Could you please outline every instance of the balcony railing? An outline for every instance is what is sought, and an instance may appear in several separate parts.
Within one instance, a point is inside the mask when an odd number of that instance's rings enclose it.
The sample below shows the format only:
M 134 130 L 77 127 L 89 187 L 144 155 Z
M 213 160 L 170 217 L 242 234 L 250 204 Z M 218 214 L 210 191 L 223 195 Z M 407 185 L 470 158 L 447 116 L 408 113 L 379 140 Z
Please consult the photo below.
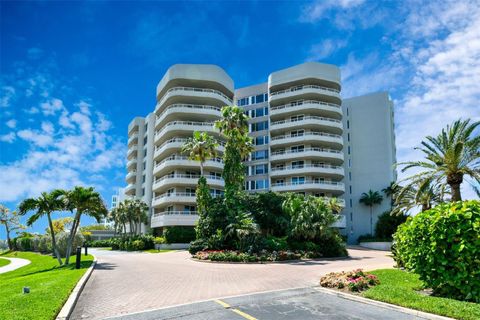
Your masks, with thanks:
M 159 195 L 154 198 L 154 200 L 158 200 L 169 197 L 195 197 L 195 193 L 189 192 L 176 192 L 172 193 L 166 193 Z
M 288 89 L 277 91 L 270 93 L 270 96 L 274 96 L 280 94 L 286 93 L 293 92 L 306 89 L 320 89 L 336 93 L 340 93 L 340 91 L 336 89 L 326 87 L 322 86 L 314 85 L 304 85 L 300 86 L 296 86 L 288 88 Z
M 297 122 L 311 119 L 316 120 L 326 121 L 334 123 L 338 123 L 338 124 L 342 123 L 342 121 L 330 118 L 315 116 L 305 116 L 303 117 L 296 118 L 294 119 L 282 120 L 271 122 L 271 125 L 276 125 L 280 124 Z
M 159 146 L 158 145 L 155 149 L 155 152 L 162 148 L 163 147 L 168 144 L 175 143 L 184 143 L 189 139 L 185 138 L 173 138 L 166 141 Z M 225 142 L 221 141 L 217 141 L 218 144 L 222 146 L 225 146 Z
M 284 166 L 282 167 L 272 167 L 271 170 L 272 172 L 279 171 L 291 170 L 307 168 L 317 168 L 336 169 L 342 169 L 343 171 L 343 168 L 339 166 L 337 166 L 326 164 L 305 164 L 303 165 Z
M 158 105 L 162 105 L 166 99 L 168 94 L 172 92 L 182 91 L 187 92 L 198 92 L 213 93 L 221 96 L 231 103 L 232 103 L 233 100 L 231 99 L 222 92 L 217 90 L 211 89 L 202 88 L 186 87 L 173 87 L 166 92 L 158 104 Z
M 202 105 L 184 104 L 172 104 L 165 108 L 165 110 L 168 110 L 178 108 L 186 108 L 193 109 L 206 110 L 210 110 L 221 111 L 222 108 L 221 107 L 206 105 Z M 156 117 L 157 121 L 160 117 L 161 119 L 161 115 Z
M 179 215 L 177 214 L 186 215 L 196 215 L 199 213 L 196 211 L 163 211 L 165 212 L 154 213 L 154 216 L 171 215 Z
M 164 159 L 156 164 L 155 167 L 159 166 L 168 161 L 183 160 L 191 160 L 187 157 L 185 156 L 175 155 L 171 156 L 171 157 Z M 223 163 L 223 160 L 220 158 L 210 158 L 212 159 L 208 159 L 207 162 L 211 161 L 221 163 Z M 193 161 L 192 159 L 191 161 Z
M 273 182 L 272 187 L 281 186 L 302 185 L 309 184 L 328 185 L 343 186 L 345 185 L 341 182 L 314 180 L 305 180 L 307 181 L 287 182 L 280 182 L 274 183 Z
M 290 150 L 276 151 L 271 153 L 272 156 L 277 155 L 300 153 L 312 151 L 319 152 L 326 152 L 331 153 L 340 154 L 343 152 L 339 150 L 337 150 L 326 148 L 318 148 L 314 147 L 312 148 L 306 148 L 295 150 Z
M 162 135 L 164 130 L 170 126 L 174 125 L 193 126 L 199 126 L 212 127 L 213 129 L 214 123 L 215 122 L 205 122 L 185 121 L 173 121 L 164 125 L 161 130 L 155 132 L 155 136 L 160 135 Z
M 187 174 L 169 174 L 155 180 L 154 183 L 160 182 L 166 180 L 166 179 L 179 178 L 195 179 L 199 179 L 200 177 L 200 175 Z M 219 180 L 219 181 L 223 180 L 222 177 L 220 177 L 212 175 L 209 175 L 205 176 L 205 178 L 213 180 Z
M 334 134 L 319 132 L 306 132 L 304 133 L 291 134 L 276 136 L 271 138 L 271 141 L 280 140 L 285 139 L 298 137 L 303 136 L 322 136 L 336 138 L 342 139 L 342 136 Z
M 316 100 L 299 100 L 297 101 L 291 102 L 287 104 L 271 107 L 270 108 L 271 111 L 294 107 L 307 104 L 311 104 L 322 105 L 331 107 L 342 108 L 339 104 L 324 102 Z

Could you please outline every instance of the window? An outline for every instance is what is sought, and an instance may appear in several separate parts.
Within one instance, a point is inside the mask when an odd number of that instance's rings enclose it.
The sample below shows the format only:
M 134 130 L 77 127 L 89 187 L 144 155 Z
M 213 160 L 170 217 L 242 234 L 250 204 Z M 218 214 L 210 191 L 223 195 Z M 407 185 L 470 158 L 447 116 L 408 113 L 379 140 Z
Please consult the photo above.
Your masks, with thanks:
M 305 182 L 305 177 L 292 177 L 291 179 L 291 183 L 294 184 L 304 184 Z
M 350 203 L 350 207 L 353 207 L 353 203 L 351 198 L 349 202 Z
M 255 97 L 255 103 L 260 103 L 264 102 L 264 95 L 262 94 L 258 95 Z
M 173 208 L 174 210 L 173 206 L 168 206 L 167 208 L 167 212 L 173 212 L 174 211 Z
M 349 193 L 352 194 L 352 187 L 350 184 L 349 189 Z
M 145 148 L 144 151 L 144 157 L 148 156 L 147 155 L 147 148 Z
M 303 152 L 304 150 L 304 145 L 300 145 L 298 146 L 292 146 L 291 148 L 291 152 Z
M 145 183 L 146 177 L 145 175 L 142 175 L 142 183 Z
M 143 170 L 147 169 L 146 168 L 146 161 L 144 161 L 143 164 Z
M 268 150 L 259 150 L 252 153 L 252 160 L 255 160 L 268 159 Z
M 315 193 L 314 196 L 317 197 L 325 197 L 325 193 Z
M 349 124 L 349 120 L 347 120 L 347 129 L 351 128 L 350 127 Z
M 252 132 L 264 130 L 268 129 L 268 121 L 261 121 L 263 122 L 252 123 L 251 126 L 251 130 Z
M 195 212 L 195 206 L 189 205 L 185 205 L 184 208 L 183 212 L 186 213 Z
M 352 153 L 351 152 L 351 149 L 349 145 L 348 147 L 348 154 Z
M 145 146 L 147 144 L 148 136 L 147 134 L 144 138 L 143 143 Z
M 217 179 L 221 178 L 221 173 L 215 172 L 210 172 L 210 177 L 215 178 L 219 178 Z
M 304 161 L 293 161 L 292 163 L 292 167 L 293 169 L 302 168 L 304 167 Z
M 218 196 L 222 196 L 224 193 L 223 191 L 216 189 L 210 189 L 210 194 L 214 197 Z
M 191 196 L 195 196 L 195 188 L 186 188 L 185 191 L 186 194 Z
M 175 192 L 174 188 L 169 189 L 167 191 L 167 195 L 170 195 L 174 193 Z
M 261 145 L 268 144 L 269 138 L 268 136 L 259 136 L 254 138 L 254 144 L 257 145 Z
M 321 177 L 319 178 L 314 178 L 313 181 L 315 183 L 323 183 L 325 182 L 325 178 Z
M 304 119 L 304 115 L 296 115 L 298 116 L 293 116 L 289 119 L 292 121 L 300 121 Z
M 255 171 L 254 171 L 256 175 L 263 174 L 269 173 L 268 172 L 268 164 L 263 164 L 259 165 L 256 165 L 255 167 Z
M 145 194 L 145 188 L 142 188 L 142 196 L 146 195 Z
M 149 131 L 148 130 L 148 123 L 146 123 L 144 127 L 145 132 Z
M 250 190 L 255 190 L 268 189 L 269 185 L 269 181 L 267 180 L 254 180 L 250 181 Z
M 304 130 L 293 130 L 295 131 L 291 131 L 290 135 L 292 136 L 290 137 L 303 136 L 304 134 Z
M 347 140 L 350 141 L 350 135 L 351 134 L 347 133 Z
M 275 184 L 281 186 L 285 185 L 285 183 L 283 179 L 279 179 L 275 181 Z

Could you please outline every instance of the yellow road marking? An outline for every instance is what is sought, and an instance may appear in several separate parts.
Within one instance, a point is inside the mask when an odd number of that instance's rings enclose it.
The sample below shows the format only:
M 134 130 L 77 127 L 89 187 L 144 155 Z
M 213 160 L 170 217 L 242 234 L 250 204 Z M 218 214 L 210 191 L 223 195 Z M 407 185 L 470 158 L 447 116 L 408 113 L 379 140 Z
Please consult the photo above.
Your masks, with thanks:
M 252 316 L 251 316 L 248 314 L 237 309 L 231 309 L 232 311 L 249 320 L 258 320 Z
M 248 320 L 257 320 L 255 317 L 251 316 L 248 314 L 237 309 L 232 309 L 230 305 L 225 302 L 221 300 L 218 299 L 213 301 L 219 304 L 223 307 L 227 309 L 229 309 L 234 312 Z
M 223 301 L 219 300 L 215 300 L 213 301 L 219 304 L 225 308 L 231 308 L 229 307 L 231 306 Z

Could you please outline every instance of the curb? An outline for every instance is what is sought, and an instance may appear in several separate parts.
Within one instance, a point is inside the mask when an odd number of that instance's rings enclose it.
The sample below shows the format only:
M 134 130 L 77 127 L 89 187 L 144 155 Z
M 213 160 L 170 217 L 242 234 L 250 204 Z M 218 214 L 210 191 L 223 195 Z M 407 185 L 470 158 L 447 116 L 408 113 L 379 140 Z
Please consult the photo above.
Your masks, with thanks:
M 55 319 L 58 320 L 68 320 L 72 312 L 85 285 L 92 273 L 97 262 L 95 255 L 94 260 L 88 269 L 76 285 L 65 303 Z
M 421 311 L 399 306 L 387 303 L 358 296 L 338 291 L 317 286 L 316 285 L 313 289 L 327 294 L 336 296 L 350 300 L 368 304 L 381 307 L 400 312 L 412 315 L 422 318 L 432 320 L 455 320 L 455 319 L 443 316 L 433 314 Z

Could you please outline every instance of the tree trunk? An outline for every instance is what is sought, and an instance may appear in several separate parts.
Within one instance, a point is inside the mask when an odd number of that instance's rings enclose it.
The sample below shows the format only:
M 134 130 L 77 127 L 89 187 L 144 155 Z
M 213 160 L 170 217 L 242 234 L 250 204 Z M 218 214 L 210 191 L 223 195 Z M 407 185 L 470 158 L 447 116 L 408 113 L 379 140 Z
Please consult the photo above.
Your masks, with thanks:
M 447 182 L 451 188 L 452 196 L 451 200 L 452 202 L 461 201 L 462 199 L 461 195 L 460 186 L 463 181 L 463 174 L 461 173 L 455 173 L 457 174 L 452 174 L 448 176 L 447 177 Z
M 11 241 L 10 236 L 10 231 L 8 225 L 8 221 L 5 221 L 5 225 L 6 231 L 7 242 L 9 250 L 13 250 Z
M 204 171 L 203 167 L 203 163 L 201 161 L 200 164 L 200 176 L 203 177 Z
M 50 213 L 47 213 L 48 220 L 51 234 L 52 240 L 52 249 L 54 252 L 60 265 L 62 265 L 62 261 L 59 253 L 58 250 L 56 243 L 55 235 L 53 225 L 51 218 Z
M 372 237 L 373 235 L 373 206 L 370 206 L 370 216 L 371 232 Z
M 66 257 L 65 264 L 68 265 L 72 247 L 74 238 L 76 233 L 77 226 L 79 225 L 79 220 L 81 213 L 80 211 L 80 213 L 77 211 L 71 228 L 67 244 L 66 253 Z

